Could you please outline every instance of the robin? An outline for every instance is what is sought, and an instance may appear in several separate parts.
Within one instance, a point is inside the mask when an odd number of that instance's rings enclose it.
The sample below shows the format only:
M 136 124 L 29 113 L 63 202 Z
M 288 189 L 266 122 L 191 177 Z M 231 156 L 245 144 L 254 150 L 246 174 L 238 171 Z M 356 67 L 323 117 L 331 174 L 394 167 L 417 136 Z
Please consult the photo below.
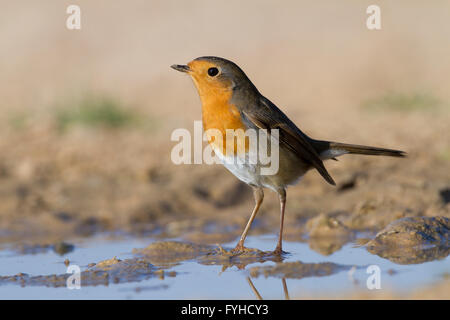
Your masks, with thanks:
M 190 75 L 198 91 L 202 105 L 202 120 L 204 130 L 214 129 L 220 131 L 224 137 L 222 141 L 208 137 L 208 141 L 215 153 L 231 173 L 252 187 L 254 191 L 255 206 L 239 241 L 232 252 L 239 253 L 245 251 L 244 242 L 251 225 L 263 201 L 263 188 L 268 188 L 278 193 L 280 204 L 280 226 L 277 246 L 273 253 L 277 255 L 282 254 L 282 238 L 287 186 L 297 183 L 306 172 L 311 169 L 316 169 L 323 178 L 333 186 L 335 182 L 323 164 L 324 160 L 332 159 L 345 154 L 379 155 L 384 156 L 405 157 L 404 151 L 312 139 L 304 133 L 274 104 L 260 93 L 239 66 L 229 60 L 212 56 L 198 57 L 186 65 L 171 65 L 173 69 Z M 269 175 L 261 174 L 261 163 L 252 164 L 226 160 L 242 156 L 238 151 L 244 154 L 250 152 L 246 141 L 237 142 L 233 140 L 232 152 L 226 152 L 225 145 L 230 142 L 226 134 L 226 130 L 236 130 L 241 129 L 245 130 L 250 129 L 264 131 L 269 140 L 274 129 L 278 129 L 278 169 L 276 173 Z

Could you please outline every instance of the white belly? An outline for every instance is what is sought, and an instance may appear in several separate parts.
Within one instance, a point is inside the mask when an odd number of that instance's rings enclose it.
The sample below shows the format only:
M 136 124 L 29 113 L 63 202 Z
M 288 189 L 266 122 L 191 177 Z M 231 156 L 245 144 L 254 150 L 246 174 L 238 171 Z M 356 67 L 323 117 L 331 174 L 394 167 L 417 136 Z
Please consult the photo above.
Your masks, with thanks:
M 215 150 L 216 155 L 224 166 L 239 179 L 244 182 L 251 185 L 259 186 L 263 186 L 261 182 L 258 164 L 252 164 L 247 161 L 241 157 L 235 156 L 229 156 L 227 157 L 217 150 Z M 245 155 L 248 156 L 248 154 Z
M 259 158 L 253 154 L 247 153 L 243 154 L 243 153 L 231 156 L 227 156 L 222 153 L 222 149 L 217 148 L 211 145 L 217 157 L 224 166 L 240 180 L 250 185 L 261 187 L 266 187 L 276 191 L 298 182 L 302 176 L 306 173 L 307 169 L 294 154 L 281 148 L 279 150 L 279 170 L 272 174 L 261 174 L 261 169 L 269 167 L 266 165 L 262 165 L 258 160 L 254 160 Z M 254 159 L 251 161 L 248 159 Z

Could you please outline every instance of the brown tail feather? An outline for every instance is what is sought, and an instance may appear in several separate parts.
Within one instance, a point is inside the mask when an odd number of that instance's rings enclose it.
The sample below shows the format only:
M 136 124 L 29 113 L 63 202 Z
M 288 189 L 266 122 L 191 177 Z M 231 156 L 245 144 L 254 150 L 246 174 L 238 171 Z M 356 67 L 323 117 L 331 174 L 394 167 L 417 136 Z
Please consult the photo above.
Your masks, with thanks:
M 406 153 L 404 151 L 375 147 L 359 145 L 348 144 L 335 142 L 329 142 L 329 149 L 334 150 L 342 150 L 348 153 L 352 154 L 375 155 L 387 156 L 398 157 L 405 157 Z

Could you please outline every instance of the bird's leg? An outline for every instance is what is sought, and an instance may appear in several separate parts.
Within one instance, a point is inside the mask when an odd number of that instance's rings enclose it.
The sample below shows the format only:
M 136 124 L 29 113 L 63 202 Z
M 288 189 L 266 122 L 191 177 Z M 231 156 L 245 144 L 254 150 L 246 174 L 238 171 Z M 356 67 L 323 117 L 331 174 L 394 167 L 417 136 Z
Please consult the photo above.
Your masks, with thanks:
M 247 281 L 249 284 L 251 288 L 258 300 L 263 300 L 263 299 L 254 285 L 250 278 L 251 277 L 247 277 Z
M 290 300 L 288 289 L 286 283 L 286 279 L 284 278 L 282 278 L 283 290 L 285 295 L 285 299 L 288 300 Z
M 252 223 L 263 201 L 264 196 L 263 189 L 258 187 L 252 187 L 254 188 L 254 192 L 255 206 L 250 217 L 248 222 L 244 230 L 238 243 L 234 249 L 231 251 L 236 253 L 241 252 L 245 249 L 244 244 L 245 239 Z
M 280 228 L 278 242 L 276 248 L 273 253 L 277 255 L 279 255 L 283 253 L 282 248 L 282 237 L 284 220 L 284 216 L 286 200 L 286 193 L 285 189 L 280 189 L 278 191 L 280 203 Z

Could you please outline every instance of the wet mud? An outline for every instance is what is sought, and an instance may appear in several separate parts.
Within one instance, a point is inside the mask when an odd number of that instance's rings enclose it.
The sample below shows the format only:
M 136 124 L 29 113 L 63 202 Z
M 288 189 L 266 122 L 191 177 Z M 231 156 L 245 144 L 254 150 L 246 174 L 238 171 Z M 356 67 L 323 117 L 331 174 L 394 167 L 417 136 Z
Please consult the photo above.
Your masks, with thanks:
M 423 263 L 429 261 L 444 259 L 450 254 L 450 219 L 443 217 L 417 217 L 413 218 L 405 218 L 397 220 L 390 224 L 376 235 L 374 239 L 370 240 L 367 244 L 367 250 L 372 253 L 399 264 L 414 264 Z
M 93 263 L 80 273 L 80 282 L 85 286 L 95 286 L 102 285 L 107 286 L 113 283 L 117 284 L 125 282 L 136 282 L 148 279 L 151 277 L 160 276 L 162 271 L 155 267 L 150 263 L 142 259 L 132 259 L 120 260 L 115 257 L 110 259 Z M 67 287 L 69 278 L 74 276 L 71 274 L 57 274 L 41 276 L 31 276 L 24 273 L 20 273 L 12 276 L 0 276 L 0 285 L 5 284 L 16 284 L 23 287 L 28 286 L 63 287 Z
M 237 270 L 246 270 L 252 278 L 264 277 L 268 278 L 272 277 L 284 279 L 301 279 L 311 277 L 327 277 L 342 271 L 350 272 L 356 266 L 329 262 L 309 263 L 298 261 L 288 261 L 290 254 L 275 255 L 270 251 L 248 248 L 237 254 L 230 248 L 219 245 L 198 244 L 184 241 L 156 241 L 145 247 L 132 249 L 133 258 L 120 260 L 115 257 L 101 261 L 89 263 L 80 275 L 83 286 L 93 286 L 137 282 L 152 278 L 176 277 L 177 273 L 172 269 L 186 261 L 193 261 L 204 266 L 221 266 L 222 272 L 233 267 Z M 402 218 L 390 224 L 371 239 L 358 238 L 358 234 L 347 227 L 333 217 L 319 216 L 309 221 L 306 226 L 310 231 L 309 247 L 325 257 L 338 250 L 348 242 L 365 246 L 369 252 L 398 264 L 417 264 L 446 258 L 450 252 L 449 240 L 450 220 L 445 217 L 426 217 Z M 15 284 L 23 287 L 28 286 L 65 287 L 71 274 L 56 274 L 31 276 L 25 273 L 18 273 L 14 275 L 0 275 L 0 285 Z M 58 242 L 52 245 L 32 246 L 19 246 L 21 254 L 36 254 L 51 250 L 60 256 L 77 249 L 74 245 L 64 242 Z M 63 262 L 68 266 L 71 262 L 67 259 Z M 396 274 L 393 270 L 390 274 Z
M 249 270 L 252 277 L 256 278 L 260 276 L 269 277 L 273 277 L 293 279 L 301 279 L 307 277 L 321 277 L 328 276 L 340 271 L 345 270 L 350 270 L 352 266 L 347 266 L 330 263 L 304 263 L 300 261 L 290 262 L 276 264 L 275 266 L 263 266 L 253 267 Z

